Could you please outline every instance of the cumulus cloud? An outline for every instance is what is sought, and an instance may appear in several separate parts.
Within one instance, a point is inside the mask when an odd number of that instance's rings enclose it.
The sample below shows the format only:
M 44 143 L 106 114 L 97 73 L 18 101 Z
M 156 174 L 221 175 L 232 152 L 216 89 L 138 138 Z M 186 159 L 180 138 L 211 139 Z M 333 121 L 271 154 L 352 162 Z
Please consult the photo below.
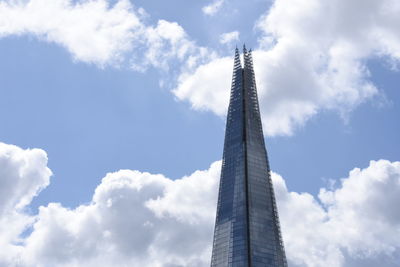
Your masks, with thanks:
M 283 179 L 276 174 L 274 183 L 276 188 L 277 200 L 280 213 L 284 239 L 288 255 L 293 266 L 366 266 L 373 261 L 385 262 L 385 266 L 396 266 L 399 260 L 400 214 L 396 207 L 400 197 L 400 162 L 390 162 L 386 160 L 371 161 L 369 166 L 364 169 L 355 168 L 350 172 L 348 177 L 342 179 L 339 187 L 332 189 L 321 189 L 317 199 L 306 193 L 288 192 Z
M 102 65 L 112 62 L 121 61 L 124 53 L 132 49 L 132 42 L 140 37 L 143 26 L 140 20 L 140 13 L 132 7 L 129 1 L 123 0 L 117 1 L 112 7 L 106 0 L 81 1 L 77 2 L 70 0 L 30 0 L 28 1 L 4 1 L 0 2 L 0 36 L 31 34 L 49 42 L 56 43 L 64 47 L 73 55 L 76 60 Z
M 224 0 L 214 0 L 214 1 L 207 5 L 202 8 L 203 13 L 207 15 L 212 16 L 216 14 L 222 7 L 224 3 Z
M 213 163 L 208 170 L 195 172 L 190 175 L 174 181 L 162 175 L 129 170 L 123 170 L 107 174 L 96 189 L 91 202 L 72 209 L 65 208 L 59 203 L 53 203 L 40 207 L 37 216 L 29 215 L 22 210 L 41 189 L 48 185 L 51 172 L 46 166 L 47 160 L 45 152 L 37 149 L 26 150 L 13 146 L 0 144 L 0 184 L 3 191 L 1 202 L 2 211 L 0 229 L 2 249 L 0 253 L 0 266 L 107 266 L 111 265 L 124 266 L 208 266 L 212 239 L 213 226 L 215 219 L 215 209 L 217 185 L 220 171 L 220 162 Z M 25 237 L 19 236 L 30 225 L 31 233 Z M 17 222 L 21 227 L 13 226 Z M 19 214 L 18 219 L 12 214 Z
M 150 66 L 166 70 L 170 59 L 184 60 L 195 64 L 201 57 L 206 55 L 204 48 L 198 47 L 190 39 L 178 23 L 159 20 L 155 26 L 146 23 L 147 14 L 143 9 L 134 7 L 129 0 L 119 0 L 112 3 L 106 0 L 85 0 L 81 1 L 65 0 L 30 0 L 26 1 L 0 1 L 0 38 L 12 35 L 32 35 L 43 41 L 54 43 L 66 48 L 71 54 L 75 60 L 95 64 L 101 67 L 109 65 L 116 66 L 127 64 L 135 70 L 144 71 Z
M 107 175 L 96 189 L 91 203 L 87 205 L 82 205 L 72 210 L 68 209 L 57 203 L 52 203 L 45 207 L 41 207 L 31 234 L 25 241 L 25 249 L 19 254 L 21 261 L 28 266 L 35 266 L 42 264 L 46 266 L 108 266 L 112 264 L 119 266 L 204 266 L 208 264 L 212 237 L 212 230 L 215 216 L 214 211 L 216 199 L 216 185 L 220 167 L 220 162 L 213 164 L 209 170 L 196 172 L 189 176 L 173 181 L 161 175 L 157 175 L 128 170 L 123 170 Z
M 24 150 L 16 146 L 0 143 L 0 172 L 1 182 L 0 191 L 0 216 L 14 210 L 20 210 L 30 203 L 33 197 L 49 184 L 49 179 L 51 172 L 47 165 L 47 155 L 43 150 L 37 149 L 32 149 Z
M 231 74 L 228 70 L 233 69 L 233 60 L 227 56 L 222 58 L 217 58 L 208 63 L 203 64 L 196 68 L 193 73 L 185 72 L 180 75 L 178 79 L 179 87 L 173 90 L 173 92 L 179 100 L 190 99 L 193 109 L 202 110 L 210 109 L 221 116 L 226 115 L 226 106 L 225 100 L 229 100 L 229 91 L 226 83 L 231 79 Z M 231 66 L 227 69 L 225 68 Z
M 231 43 L 239 40 L 239 32 L 237 31 L 234 31 L 230 32 L 224 33 L 220 35 L 220 40 L 219 40 L 221 44 L 229 44 Z
M 0 144 L 0 182 L 8 198 L 1 198 L 3 210 L 0 222 L 1 245 L 0 266 L 190 266 L 209 266 L 219 177 L 221 165 L 220 161 L 213 163 L 208 170 L 200 171 L 173 181 L 162 175 L 130 170 L 123 170 L 107 174 L 96 189 L 91 202 L 72 209 L 66 208 L 59 203 L 53 203 L 40 207 L 38 215 L 27 215 L 22 208 L 47 184 L 51 171 L 46 167 L 47 157 L 43 150 L 24 150 L 17 147 Z M 371 262 L 384 262 L 386 266 L 396 266 L 400 258 L 400 214 L 397 206 L 400 200 L 400 162 L 380 161 L 370 161 L 369 167 L 363 169 L 355 168 L 332 189 L 322 188 L 317 198 L 307 193 L 292 192 L 287 189 L 284 179 L 276 173 L 272 173 L 285 246 L 290 266 L 319 266 L 346 267 L 370 266 Z M 32 233 L 23 237 L 19 235 L 30 225 Z
M 43 150 L 37 149 L 30 149 L 24 150 L 16 146 L 4 144 L 0 142 L 0 247 L 3 247 L 0 251 L 0 266 L 6 266 L 5 262 L 14 260 L 13 255 L 19 251 L 20 247 L 16 245 L 20 240 L 19 234 L 25 230 L 32 221 L 32 218 L 24 213 L 24 209 L 39 192 L 49 184 L 49 179 L 52 173 L 47 166 L 47 155 Z
M 379 89 L 369 80 L 368 59 L 372 57 L 385 57 L 395 68 L 400 58 L 399 24 L 397 18 L 400 8 L 396 0 L 372 1 L 353 1 L 337 0 L 328 2 L 319 0 L 301 1 L 276 0 L 271 7 L 256 23 L 259 36 L 254 55 L 255 70 L 259 93 L 260 106 L 266 135 L 291 135 L 309 119 L 322 110 L 335 110 L 344 118 L 353 108 L 379 94 Z M 197 45 L 178 23 L 161 20 L 150 26 L 145 11 L 132 5 L 128 0 L 109 1 L 105 0 L 38 0 L 16 1 L 0 1 L 0 37 L 15 35 L 32 35 L 44 41 L 55 43 L 66 48 L 76 60 L 95 64 L 101 67 L 125 64 L 137 71 L 146 71 L 150 66 L 169 72 L 168 85 L 172 81 L 173 92 L 178 100 L 187 101 L 196 109 L 209 110 L 221 116 L 225 116 L 228 103 L 233 56 L 225 57 L 218 56 L 214 50 Z M 225 2 L 217 0 L 202 9 L 208 14 L 215 14 Z M 223 44 L 238 39 L 238 32 L 221 34 L 220 40 Z M 166 84 L 162 79 L 159 84 Z
M 370 57 L 383 57 L 398 63 L 400 56 L 400 28 L 397 18 L 400 8 L 399 2 L 394 0 L 376 1 L 353 1 L 337 0 L 328 2 L 319 0 L 301 1 L 276 0 L 268 11 L 256 22 L 256 28 L 261 32 L 256 49 L 253 54 L 261 110 L 267 135 L 291 135 L 296 128 L 302 126 L 310 118 L 323 109 L 336 110 L 344 118 L 356 106 L 378 94 L 379 90 L 369 79 L 370 74 L 366 63 Z M 174 92 L 179 99 L 189 101 L 195 109 L 210 110 L 220 115 L 225 115 L 229 97 L 229 86 L 233 61 L 230 56 L 230 61 L 226 58 L 218 58 L 213 62 L 201 65 L 197 69 L 183 73 Z M 209 72 L 207 82 L 200 77 Z
M 198 46 L 196 44 L 187 34 L 183 28 L 177 23 L 163 20 L 159 20 L 156 26 L 148 26 L 143 33 L 141 44 L 131 56 L 130 62 L 133 69 L 143 71 L 152 66 L 163 70 L 168 71 L 173 60 L 177 60 L 184 69 L 189 70 L 211 59 L 215 53 L 209 52 L 207 48 Z

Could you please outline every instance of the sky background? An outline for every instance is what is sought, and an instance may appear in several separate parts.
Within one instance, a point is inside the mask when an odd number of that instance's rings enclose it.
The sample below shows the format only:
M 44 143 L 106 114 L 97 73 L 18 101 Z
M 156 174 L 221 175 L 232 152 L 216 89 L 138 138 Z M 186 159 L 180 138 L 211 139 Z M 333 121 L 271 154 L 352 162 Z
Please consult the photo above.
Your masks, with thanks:
M 0 243 L 5 249 L 0 255 L 0 266 L 100 266 L 200 266 L 208 266 L 225 125 L 235 46 L 252 48 L 266 143 L 276 192 L 287 256 L 290 266 L 374 266 L 378 262 L 394 267 L 400 259 L 400 215 L 397 204 L 400 199 L 400 157 L 399 136 L 400 94 L 399 90 L 400 22 L 397 17 L 400 7 L 396 0 L 362 1 L 276 0 L 156 1 L 56 0 L 2 1 L 0 6 L 0 172 Z

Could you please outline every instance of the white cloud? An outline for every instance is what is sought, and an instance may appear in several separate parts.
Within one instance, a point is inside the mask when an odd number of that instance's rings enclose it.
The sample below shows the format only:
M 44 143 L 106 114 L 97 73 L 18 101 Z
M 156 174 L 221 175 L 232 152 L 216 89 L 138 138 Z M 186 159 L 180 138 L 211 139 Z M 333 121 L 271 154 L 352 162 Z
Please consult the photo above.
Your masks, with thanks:
M 299 1 L 276 0 L 270 10 L 259 19 L 256 26 L 260 33 L 258 46 L 253 53 L 257 78 L 261 111 L 266 135 L 290 135 L 310 118 L 322 110 L 335 110 L 343 117 L 360 104 L 378 94 L 378 89 L 369 79 L 369 73 L 366 63 L 371 56 L 387 57 L 395 67 L 400 57 L 400 35 L 397 15 L 400 10 L 399 4 L 394 0 L 360 2 L 340 0 L 326 2 L 319 0 Z M 73 55 L 74 59 L 100 66 L 128 64 L 135 70 L 144 71 L 151 66 L 166 71 L 174 69 L 168 73 L 167 81 L 161 80 L 160 84 L 176 83 L 173 92 L 179 100 L 190 102 L 195 109 L 210 110 L 221 116 L 225 116 L 228 103 L 232 64 L 232 57 L 219 57 L 210 49 L 196 45 L 179 24 L 162 20 L 153 25 L 147 24 L 145 10 L 135 7 L 127 0 L 119 0 L 112 4 L 105 0 L 29 0 L 25 1 L 0 1 L 0 37 L 15 35 L 34 35 L 40 39 L 63 46 Z M 236 31 L 221 35 L 221 43 L 237 40 Z M 207 10 L 217 10 L 223 5 L 223 1 L 213 1 Z
M 239 32 L 237 31 L 234 31 L 230 32 L 224 33 L 220 35 L 220 40 L 219 40 L 221 44 L 228 44 L 239 40 Z
M 26 1 L 0 1 L 0 37 L 15 35 L 32 35 L 41 40 L 57 44 L 67 49 L 75 60 L 95 64 L 103 68 L 108 65 L 117 66 L 128 64 L 135 70 L 144 71 L 150 66 L 166 70 L 171 59 L 189 62 L 185 65 L 194 64 L 207 55 L 205 48 L 198 47 L 189 38 L 182 27 L 178 23 L 159 20 L 155 26 L 146 24 L 147 15 L 143 9 L 134 7 L 128 0 L 119 0 L 112 4 L 106 0 L 85 0 L 81 1 L 65 0 L 30 0 Z
M 49 168 L 47 168 L 47 154 L 41 149 L 24 150 L 16 146 L 0 143 L 0 216 L 14 210 L 20 210 L 30 203 L 33 197 L 49 184 L 49 179 L 51 172 Z
M 0 182 L 8 197 L 1 199 L 2 207 L 8 206 L 0 221 L 1 246 L 0 257 L 0 266 L 108 266 L 112 264 L 119 266 L 209 266 L 218 183 L 221 164 L 217 162 L 213 163 L 208 170 L 195 172 L 180 179 L 172 180 L 161 175 L 125 170 L 107 174 L 96 189 L 91 202 L 72 209 L 65 208 L 60 203 L 52 203 L 39 209 L 39 213 L 34 216 L 26 214 L 20 209 L 47 184 L 51 172 L 46 166 L 47 159 L 44 150 L 23 150 L 17 147 L 1 144 L 0 155 L 1 169 Z M 372 161 L 366 169 L 353 169 L 347 177 L 342 179 L 338 188 L 321 189 L 318 198 L 306 193 L 289 192 L 281 175 L 272 173 L 287 256 L 291 266 L 353 266 L 370 266 L 371 262 L 384 262 L 386 266 L 396 266 L 400 253 L 400 214 L 397 206 L 400 200 L 400 162 L 390 162 L 386 160 Z M 18 236 L 28 225 L 32 225 L 32 233 L 25 237 Z M 9 183 L 10 179 L 24 182 Z
M 220 115 L 225 115 L 226 111 L 225 100 L 229 99 L 229 92 L 226 81 L 231 79 L 231 73 L 228 71 L 233 69 L 232 58 L 224 57 L 226 58 L 218 58 L 196 68 L 193 74 L 187 73 L 182 73 L 178 79 L 179 87 L 172 92 L 181 100 L 189 98 L 194 109 L 205 110 L 210 109 Z M 225 68 L 229 65 L 228 69 Z
M 0 266 L 110 266 L 111 264 L 119 266 L 203 266 L 208 265 L 212 239 L 212 233 L 215 215 L 216 192 L 220 169 L 220 162 L 212 164 L 209 170 L 196 172 L 191 175 L 174 181 L 162 175 L 156 175 L 137 171 L 125 170 L 107 174 L 96 189 L 91 202 L 73 209 L 64 208 L 60 203 L 51 203 L 45 207 L 40 207 L 38 214 L 34 216 L 26 214 L 22 209 L 43 188 L 47 186 L 51 172 L 46 166 L 47 160 L 45 152 L 37 149 L 25 150 L 10 145 L 0 144 L 0 187 L 3 192 L 0 204 L 3 211 L 0 222 L 0 233 L 1 237 Z M 19 236 L 30 224 L 32 228 L 31 234 L 26 237 Z
M 0 248 L 0 266 L 6 266 L 5 262 L 14 260 L 13 255 L 19 251 L 21 247 L 14 245 L 20 241 L 19 234 L 25 230 L 32 221 L 32 218 L 24 213 L 24 209 L 39 192 L 49 184 L 49 178 L 52 174 L 50 170 L 47 166 L 47 155 L 43 150 L 37 149 L 32 149 L 24 150 L 16 146 L 4 144 L 0 142 Z
M 112 6 L 105 0 L 99 0 L 75 2 L 71 0 L 30 0 L 28 1 L 4 1 L 0 2 L 0 36 L 31 34 L 49 42 L 54 42 L 64 47 L 73 55 L 76 60 L 103 65 L 113 62 L 117 62 L 122 60 L 125 53 L 131 50 L 133 45 L 133 41 L 138 39 L 143 29 L 139 14 L 133 7 L 128 0 L 119 0 Z
M 282 225 L 285 244 L 291 263 L 295 266 L 363 266 L 374 261 L 386 262 L 386 266 L 396 266 L 399 260 L 398 255 L 400 248 L 398 241 L 400 237 L 400 214 L 397 208 L 397 204 L 400 200 L 400 162 L 390 162 L 385 160 L 371 161 L 369 166 L 364 169 L 355 168 L 349 173 L 349 177 L 342 179 L 340 187 L 331 190 L 321 189 L 319 195 L 318 200 L 309 194 L 303 193 L 288 192 L 282 178 L 275 174 L 275 184 L 278 204 Z
M 214 53 L 209 53 L 206 48 L 197 46 L 194 41 L 192 41 L 181 26 L 175 22 L 170 22 L 160 19 L 155 27 L 147 27 L 143 34 L 142 46 L 132 55 L 131 64 L 132 67 L 137 70 L 144 70 L 149 66 L 153 66 L 168 71 L 172 59 L 178 60 L 179 62 L 183 62 L 182 64 L 185 69 L 190 69 L 198 65 L 212 57 Z
M 28 266 L 36 266 L 40 263 L 44 266 L 108 266 L 112 264 L 119 266 L 203 266 L 208 265 L 214 219 L 214 208 L 216 200 L 216 187 L 220 166 L 220 162 L 213 164 L 208 171 L 199 171 L 187 177 L 173 181 L 161 175 L 157 175 L 128 170 L 123 170 L 107 175 L 96 189 L 91 203 L 87 205 L 82 205 L 72 210 L 67 209 L 56 203 L 52 203 L 45 207 L 41 207 L 31 234 L 25 241 L 25 249 L 19 254 L 22 262 Z
M 398 62 L 400 58 L 400 26 L 397 19 L 400 7 L 396 0 L 375 1 L 354 1 L 338 0 L 334 1 L 306 0 L 293 1 L 276 0 L 271 8 L 257 23 L 257 27 L 261 32 L 258 45 L 253 54 L 261 110 L 267 135 L 290 135 L 298 127 L 304 125 L 307 120 L 323 109 L 336 110 L 343 117 L 360 104 L 378 94 L 378 89 L 369 79 L 370 75 L 366 63 L 368 59 L 375 56 L 389 58 L 393 62 Z M 197 70 L 183 72 L 174 91 L 178 99 L 189 101 L 195 109 L 210 110 L 220 115 L 226 114 L 232 65 L 234 60 L 230 57 L 217 59 L 213 62 L 198 66 Z M 201 79 L 198 75 L 203 75 L 208 72 L 208 80 Z
M 213 2 L 203 7 L 202 10 L 204 14 L 211 16 L 215 15 L 221 8 L 224 3 L 224 0 L 213 0 Z

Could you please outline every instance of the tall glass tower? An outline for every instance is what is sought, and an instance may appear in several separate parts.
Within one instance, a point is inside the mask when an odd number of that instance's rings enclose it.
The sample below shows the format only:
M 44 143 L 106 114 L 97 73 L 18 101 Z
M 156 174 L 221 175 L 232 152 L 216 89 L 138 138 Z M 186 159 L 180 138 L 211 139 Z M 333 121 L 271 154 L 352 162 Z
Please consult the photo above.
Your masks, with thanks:
M 227 119 L 222 168 L 220 181 L 216 220 L 213 243 L 211 266 L 216 267 L 234 266 L 239 267 L 273 267 L 283 267 L 287 265 L 280 229 L 278 215 L 263 134 L 258 101 L 251 51 L 247 51 L 245 46 L 243 50 L 244 64 L 242 68 L 238 48 L 235 52 L 233 75 L 230 100 Z

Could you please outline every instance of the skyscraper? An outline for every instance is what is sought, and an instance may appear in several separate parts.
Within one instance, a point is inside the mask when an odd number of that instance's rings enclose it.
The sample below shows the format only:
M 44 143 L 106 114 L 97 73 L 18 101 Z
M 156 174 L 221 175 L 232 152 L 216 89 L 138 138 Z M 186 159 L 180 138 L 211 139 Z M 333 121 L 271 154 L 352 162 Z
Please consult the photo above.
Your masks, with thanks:
M 278 216 L 268 160 L 264 140 L 261 121 L 251 51 L 243 50 L 244 65 L 242 68 L 238 48 L 235 52 L 233 75 L 230 100 L 227 118 L 222 168 L 220 182 L 215 229 L 214 234 L 211 267 L 231 266 L 244 267 L 267 266 L 282 267 L 287 266 L 283 244 L 281 236 Z

